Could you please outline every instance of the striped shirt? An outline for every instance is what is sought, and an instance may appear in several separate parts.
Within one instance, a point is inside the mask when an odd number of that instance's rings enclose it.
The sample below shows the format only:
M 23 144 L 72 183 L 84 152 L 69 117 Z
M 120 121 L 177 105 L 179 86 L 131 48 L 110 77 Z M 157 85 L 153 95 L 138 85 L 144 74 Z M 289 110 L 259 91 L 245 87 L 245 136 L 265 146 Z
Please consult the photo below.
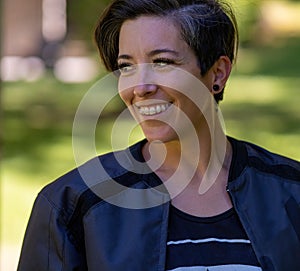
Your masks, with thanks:
M 170 207 L 170 218 L 167 248 L 167 253 L 166 270 L 171 271 L 259 271 L 263 270 L 260 267 L 250 242 L 244 230 L 234 209 L 232 209 L 222 214 L 213 217 L 203 218 L 192 216 L 181 211 L 172 206 Z

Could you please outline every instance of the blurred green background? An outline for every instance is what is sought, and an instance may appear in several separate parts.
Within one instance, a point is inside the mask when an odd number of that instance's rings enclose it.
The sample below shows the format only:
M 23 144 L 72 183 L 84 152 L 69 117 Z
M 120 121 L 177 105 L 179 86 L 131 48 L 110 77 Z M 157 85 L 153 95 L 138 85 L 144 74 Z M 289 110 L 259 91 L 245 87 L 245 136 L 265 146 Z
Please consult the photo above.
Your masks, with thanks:
M 237 63 L 229 80 L 221 107 L 228 135 L 256 143 L 270 150 L 295 159 L 300 160 L 300 97 L 299 93 L 300 79 L 300 16 L 293 16 L 294 12 L 300 15 L 300 1 L 279 1 L 237 0 L 232 2 L 237 12 L 241 35 L 241 44 Z M 99 74 L 90 81 L 82 83 L 65 83 L 58 80 L 49 69 L 43 77 L 31 82 L 26 81 L 2 82 L 2 149 L 1 174 L 1 270 L 15 270 L 25 229 L 33 202 L 39 190 L 45 185 L 75 166 L 72 145 L 72 128 L 75 112 L 83 96 L 95 82 L 103 76 L 104 72 L 99 64 Z M 85 40 L 90 57 L 98 61 L 96 49 L 91 40 L 92 30 L 99 12 L 108 1 L 98 1 L 94 0 L 82 1 L 77 0 L 68 3 L 68 22 L 70 26 L 69 37 Z M 110 150 L 110 128 L 122 106 L 117 100 L 110 108 L 99 125 L 96 137 L 98 152 L 102 153 Z M 132 142 L 142 136 L 138 131 L 132 137 Z M 283 20 L 284 14 L 290 14 Z

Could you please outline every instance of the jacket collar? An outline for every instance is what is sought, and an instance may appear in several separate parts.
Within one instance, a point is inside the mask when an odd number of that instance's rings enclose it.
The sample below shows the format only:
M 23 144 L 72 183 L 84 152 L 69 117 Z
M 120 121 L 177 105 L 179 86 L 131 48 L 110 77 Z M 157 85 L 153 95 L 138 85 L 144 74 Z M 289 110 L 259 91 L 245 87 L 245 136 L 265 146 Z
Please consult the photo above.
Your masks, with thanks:
M 232 147 L 232 153 L 233 151 L 231 165 L 229 170 L 229 174 L 228 181 L 229 183 L 234 181 L 235 180 L 242 174 L 243 170 L 247 167 L 248 163 L 248 156 L 247 151 L 244 143 L 231 137 L 227 137 Z

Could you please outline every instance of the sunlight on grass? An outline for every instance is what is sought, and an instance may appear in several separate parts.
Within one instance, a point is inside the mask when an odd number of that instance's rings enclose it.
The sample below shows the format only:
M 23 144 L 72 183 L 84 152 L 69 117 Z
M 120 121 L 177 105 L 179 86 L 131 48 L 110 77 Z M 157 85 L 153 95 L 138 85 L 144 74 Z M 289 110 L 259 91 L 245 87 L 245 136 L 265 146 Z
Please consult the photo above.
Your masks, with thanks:
M 2 210 L 1 214 L 2 218 L 1 221 L 8 221 L 11 223 L 5 227 L 1 227 L 2 235 L 2 243 L 19 243 L 23 236 L 28 218 L 36 195 L 41 188 L 47 182 L 31 183 L 31 176 L 25 176 L 20 172 L 14 172 L 8 168 L 2 171 L 2 193 L 1 202 Z
M 228 83 L 228 91 L 226 90 L 225 95 L 226 95 L 224 103 L 228 102 L 230 106 L 234 105 L 236 103 L 247 102 L 256 103 L 254 104 L 261 103 L 263 104 L 277 102 L 281 98 L 283 94 L 283 90 L 279 87 L 282 82 L 282 79 L 272 77 L 262 76 L 239 76 L 230 79 Z
M 5 162 L 2 166 L 1 175 L 2 180 L 1 193 L 1 234 L 0 257 L 0 269 L 3 270 L 12 271 L 16 270 L 19 254 L 21 249 L 21 245 L 23 237 L 34 200 L 38 192 L 46 182 L 34 183 L 31 182 L 31 177 L 9 167 L 6 167 Z
M 221 106 L 225 121 L 227 133 L 232 136 L 256 143 L 272 151 L 295 159 L 300 161 L 300 114 L 299 109 L 300 99 L 298 93 L 299 91 L 297 85 L 300 84 L 300 78 L 293 78 L 293 85 L 290 85 L 290 78 L 276 78 L 269 76 L 235 76 L 229 82 L 224 101 Z

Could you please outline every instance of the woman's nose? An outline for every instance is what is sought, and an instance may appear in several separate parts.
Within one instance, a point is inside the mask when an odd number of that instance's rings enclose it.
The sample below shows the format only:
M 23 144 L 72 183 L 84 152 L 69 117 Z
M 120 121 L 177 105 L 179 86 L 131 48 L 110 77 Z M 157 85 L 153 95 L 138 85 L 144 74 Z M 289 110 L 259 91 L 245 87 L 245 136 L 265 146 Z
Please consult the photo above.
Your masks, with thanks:
M 132 68 L 132 72 L 123 76 L 122 75 L 119 79 L 119 91 L 125 90 L 129 90 L 130 89 L 135 96 L 139 97 L 143 97 L 152 95 L 157 91 L 158 87 L 156 83 L 156 78 L 153 71 L 152 66 L 146 63 L 147 64 L 142 64 L 136 65 Z
M 141 65 L 137 65 L 137 71 L 135 75 L 135 84 L 133 89 L 134 95 L 139 96 L 137 97 L 142 97 L 153 94 L 157 90 L 157 86 L 153 81 L 153 73 L 152 66 L 149 64 L 139 64 Z
M 135 86 L 134 85 L 133 91 L 134 95 L 140 97 L 150 96 L 150 95 L 154 94 L 157 90 L 157 85 L 153 84 L 141 83 L 143 84 L 139 84 Z

